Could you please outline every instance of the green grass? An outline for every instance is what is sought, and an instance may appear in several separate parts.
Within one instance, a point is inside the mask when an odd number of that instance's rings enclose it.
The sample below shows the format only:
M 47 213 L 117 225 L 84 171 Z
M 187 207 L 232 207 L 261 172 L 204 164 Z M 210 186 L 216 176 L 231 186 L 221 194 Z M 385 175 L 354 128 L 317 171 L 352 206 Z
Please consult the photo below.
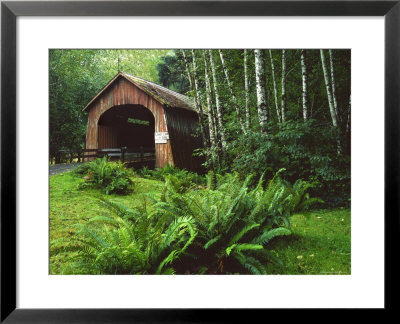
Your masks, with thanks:
M 294 215 L 291 219 L 293 235 L 286 237 L 279 237 L 270 242 L 269 249 L 281 260 L 283 265 L 269 264 L 267 268 L 269 274 L 351 274 L 351 243 L 350 239 L 351 229 L 350 209 L 336 209 L 334 210 L 321 210 L 308 213 Z M 99 198 L 111 199 L 122 203 L 131 208 L 141 205 L 147 193 L 157 197 L 161 194 L 162 182 L 138 177 L 134 178 L 134 192 L 126 196 L 111 195 L 107 196 L 103 195 L 100 190 L 92 189 L 86 189 L 78 190 L 79 183 L 83 181 L 69 172 L 66 173 L 50 176 L 50 274 L 60 274 L 63 267 L 68 264 L 68 257 L 73 254 L 64 251 L 62 246 L 54 247 L 51 243 L 63 238 L 67 240 L 75 235 L 75 224 L 83 223 L 93 217 L 103 213 Z
M 69 254 L 63 251 L 63 246 L 56 248 L 52 248 L 51 241 L 71 237 L 75 234 L 76 229 L 74 225 L 79 223 L 83 223 L 93 217 L 103 213 L 99 198 L 105 198 L 120 202 L 131 208 L 142 204 L 145 198 L 144 194 L 149 193 L 157 197 L 161 194 L 161 190 L 163 183 L 159 181 L 140 178 L 134 178 L 135 186 L 134 192 L 127 196 L 111 195 L 106 196 L 102 194 L 100 190 L 90 189 L 78 190 L 78 184 L 83 181 L 78 177 L 73 176 L 70 171 L 65 173 L 50 176 L 50 274 L 59 274 L 62 266 L 68 262 L 67 258 Z
M 269 265 L 267 271 L 272 274 L 351 274 L 351 214 L 349 209 L 336 209 L 334 210 L 323 210 L 315 211 L 305 214 L 300 214 L 294 215 L 291 219 L 291 228 L 293 233 L 290 237 L 280 238 L 271 242 L 269 249 L 280 258 L 284 266 Z

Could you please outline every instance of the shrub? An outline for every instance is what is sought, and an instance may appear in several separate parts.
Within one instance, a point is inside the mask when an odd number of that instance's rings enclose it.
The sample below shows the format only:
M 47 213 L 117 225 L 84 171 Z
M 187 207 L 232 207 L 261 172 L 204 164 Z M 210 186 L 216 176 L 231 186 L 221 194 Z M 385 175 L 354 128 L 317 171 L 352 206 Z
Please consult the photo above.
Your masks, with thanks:
M 101 159 L 97 159 L 79 166 L 74 173 L 78 175 L 84 175 L 83 179 L 86 180 L 79 187 L 93 187 L 103 189 L 106 195 L 113 193 L 118 194 L 126 194 L 133 189 L 133 183 L 131 179 L 131 172 L 125 168 L 123 163 L 119 162 L 110 162 L 106 156 Z
M 314 184 L 299 180 L 293 186 L 280 177 L 284 170 L 280 170 L 272 179 L 265 183 L 261 178 L 253 190 L 248 188 L 251 176 L 242 181 L 237 173 L 222 175 L 207 174 L 207 187 L 182 192 L 180 184 L 175 182 L 178 177 L 169 174 L 161 200 L 150 196 L 151 204 L 145 198 L 143 207 L 133 210 L 119 203 L 103 200 L 103 205 L 108 211 L 105 215 L 92 218 L 86 225 L 76 225 L 80 228 L 72 249 L 78 251 L 72 268 L 64 271 L 73 273 L 148 274 L 198 273 L 223 274 L 242 273 L 265 274 L 267 262 L 281 262 L 265 248 L 270 240 L 276 237 L 290 234 L 290 216 L 295 212 L 321 200 L 312 198 L 307 194 Z
M 73 261 L 69 268 L 64 269 L 64 273 L 88 274 L 175 274 L 172 265 L 195 239 L 197 232 L 193 219 L 189 217 L 179 217 L 172 221 L 167 221 L 148 211 L 145 205 L 139 209 L 132 210 L 121 204 L 110 201 L 102 201 L 108 211 L 107 215 L 91 218 L 86 225 L 79 224 L 75 246 L 71 250 L 78 251 L 78 255 L 71 257 Z
M 180 169 L 174 166 L 168 164 L 162 168 L 157 168 L 153 170 L 149 170 L 148 168 L 143 168 L 137 173 L 146 178 L 151 178 L 156 180 L 173 182 L 180 187 L 181 192 L 185 191 L 196 186 L 205 184 L 205 178 L 198 174 L 193 172 L 190 172 L 184 169 Z
M 286 168 L 285 179 L 293 183 L 298 179 L 303 179 L 319 183 L 312 192 L 325 200 L 328 206 L 345 206 L 349 204 L 350 194 L 350 156 L 345 154 L 337 155 L 336 139 L 337 134 L 334 129 L 310 119 L 306 121 L 289 121 L 278 126 L 274 125 L 269 128 L 267 135 L 251 132 L 240 137 L 229 148 L 231 155 L 235 157 L 232 163 L 232 169 L 244 175 L 254 174 L 256 179 L 266 172 L 273 174 L 282 168 Z
M 182 265 L 181 272 L 188 271 L 192 273 L 223 273 L 248 272 L 258 274 L 266 273 L 265 264 L 270 261 L 276 261 L 276 258 L 263 248 L 269 240 L 277 236 L 290 234 L 289 225 L 289 217 L 296 211 L 320 200 L 310 198 L 306 193 L 313 185 L 303 181 L 299 181 L 293 186 L 281 179 L 280 174 L 285 170 L 280 170 L 263 190 L 263 180 L 259 181 L 255 189 L 248 191 L 248 184 L 251 178 L 249 175 L 243 183 L 237 173 L 216 176 L 215 185 L 212 181 L 214 176 L 211 172 L 207 176 L 208 189 L 189 191 L 184 194 L 176 190 L 175 184 L 166 183 L 167 191 L 162 207 L 167 215 L 187 215 L 195 219 L 199 231 L 195 243 L 188 248 L 188 255 L 182 257 Z

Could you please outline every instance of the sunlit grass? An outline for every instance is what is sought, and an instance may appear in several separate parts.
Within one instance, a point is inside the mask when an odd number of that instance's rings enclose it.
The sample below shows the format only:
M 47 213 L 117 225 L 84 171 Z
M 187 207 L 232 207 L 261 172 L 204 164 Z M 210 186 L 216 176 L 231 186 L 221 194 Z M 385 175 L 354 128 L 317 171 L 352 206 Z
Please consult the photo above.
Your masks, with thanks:
M 351 274 L 351 214 L 349 209 L 337 209 L 335 210 L 322 210 L 316 211 L 306 214 L 297 214 L 292 217 L 292 229 L 293 235 L 271 242 L 269 249 L 273 251 L 283 262 L 283 266 L 270 265 L 267 272 L 274 274 Z
M 92 189 L 78 189 L 78 184 L 83 181 L 78 177 L 73 176 L 70 172 L 50 176 L 50 230 L 49 234 L 50 238 L 50 274 L 57 274 L 60 270 L 60 266 L 67 261 L 68 254 L 61 248 L 52 248 L 51 242 L 56 239 L 67 238 L 75 235 L 76 228 L 73 225 L 83 223 L 95 216 L 101 215 L 104 211 L 100 203 L 100 198 L 112 199 L 132 208 L 143 203 L 145 198 L 144 194 L 149 194 L 156 197 L 160 195 L 163 184 L 159 181 L 141 178 L 134 178 L 135 188 L 134 192 L 126 196 L 112 195 L 104 196 L 100 190 Z

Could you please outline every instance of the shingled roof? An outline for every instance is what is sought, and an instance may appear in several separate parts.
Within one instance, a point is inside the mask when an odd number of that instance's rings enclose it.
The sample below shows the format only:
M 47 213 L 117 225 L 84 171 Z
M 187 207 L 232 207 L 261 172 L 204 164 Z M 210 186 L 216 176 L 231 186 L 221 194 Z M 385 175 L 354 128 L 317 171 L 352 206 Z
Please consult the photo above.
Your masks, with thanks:
M 175 107 L 182 108 L 193 111 L 196 111 L 194 102 L 191 98 L 161 86 L 157 84 L 129 74 L 123 72 L 119 72 L 111 81 L 107 83 L 107 85 L 82 109 L 85 110 L 107 89 L 114 81 L 120 77 L 124 78 L 136 86 L 143 91 L 147 93 L 162 104 L 167 107 Z

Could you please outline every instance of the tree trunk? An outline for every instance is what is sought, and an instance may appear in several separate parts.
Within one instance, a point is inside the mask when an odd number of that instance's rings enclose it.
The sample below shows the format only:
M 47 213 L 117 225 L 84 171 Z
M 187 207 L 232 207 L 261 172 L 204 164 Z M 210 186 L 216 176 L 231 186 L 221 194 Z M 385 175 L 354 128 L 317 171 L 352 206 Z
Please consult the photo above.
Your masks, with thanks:
M 333 99 L 334 107 L 336 115 L 338 122 L 340 121 L 340 116 L 338 111 L 338 107 L 336 93 L 336 88 L 334 71 L 333 54 L 331 49 L 329 49 L 330 68 L 331 74 L 332 95 Z
M 282 122 L 285 122 L 286 116 L 285 117 L 286 113 L 286 53 L 284 49 L 282 51 L 282 79 L 281 84 L 282 88 L 281 97 L 281 118 Z
M 327 94 L 329 107 L 333 126 L 336 127 L 338 126 L 337 122 L 337 118 L 334 106 L 331 88 L 331 84 L 326 64 L 326 60 L 325 56 L 324 51 L 322 48 L 320 51 L 321 61 L 324 77 Z
M 255 56 L 256 88 L 257 96 L 258 114 L 261 133 L 266 133 L 266 125 L 268 121 L 268 110 L 266 98 L 266 93 L 265 70 L 265 54 L 264 50 L 258 49 L 254 50 Z
M 269 50 L 269 55 L 270 57 L 272 77 L 274 94 L 275 105 L 278 121 L 280 124 L 282 120 L 280 111 L 278 103 L 277 94 L 277 88 L 275 76 L 275 69 L 273 59 L 272 52 L 273 51 Z
M 244 67 L 245 87 L 245 101 L 246 121 L 246 126 L 247 130 L 250 130 L 250 118 L 249 99 L 249 88 L 248 69 L 248 58 L 247 51 L 245 48 L 244 53 Z
M 346 130 L 346 134 L 348 134 L 350 130 L 351 110 L 351 94 L 349 100 L 348 113 L 347 117 Z
M 227 82 L 228 88 L 229 89 L 236 112 L 238 119 L 240 125 L 243 132 L 246 133 L 246 128 L 244 124 L 243 119 L 241 115 L 240 110 L 233 88 L 232 84 L 230 80 L 229 73 L 227 67 L 225 63 L 223 54 L 221 50 L 218 50 L 219 52 L 220 57 L 225 76 Z
M 204 145 L 207 147 L 208 145 L 208 141 L 204 128 L 204 115 L 202 107 L 201 102 L 198 84 L 197 69 L 196 60 L 196 56 L 194 51 L 192 48 L 193 69 L 193 78 L 195 89 L 195 98 L 196 108 L 199 115 L 200 129 L 200 130 Z
M 301 60 L 302 80 L 302 97 L 303 115 L 303 119 L 306 121 L 308 118 L 308 76 L 307 72 L 306 55 L 306 50 L 302 49 L 304 50 L 301 50 Z
M 184 50 L 181 50 L 184 60 L 186 69 L 186 70 L 188 77 L 190 88 L 191 89 L 193 89 L 193 84 L 192 77 L 188 61 L 187 62 L 187 58 Z
M 217 114 L 218 126 L 217 131 L 218 129 L 221 140 L 221 144 L 223 152 L 226 152 L 226 148 L 227 144 L 226 143 L 225 130 L 222 118 L 222 109 L 220 100 L 219 96 L 217 79 L 215 65 L 212 50 L 208 50 L 209 52 L 209 56 L 211 67 L 215 95 L 215 99 Z
M 203 50 L 203 55 L 205 66 L 205 77 L 206 93 L 206 97 L 208 109 L 208 116 L 209 132 L 211 148 L 212 154 L 211 153 L 213 163 L 215 164 L 216 160 L 215 153 L 217 149 L 218 145 L 217 144 L 217 133 L 215 119 L 215 115 L 214 108 L 211 95 L 212 95 L 211 84 L 210 80 L 208 64 L 206 56 L 206 50 Z
M 329 74 L 327 69 L 325 56 L 324 51 L 322 48 L 320 51 L 321 60 L 326 88 L 330 112 L 333 126 L 338 129 L 337 117 L 336 112 L 334 106 L 331 87 L 331 83 L 329 78 Z M 340 133 L 337 139 L 337 150 L 338 154 L 341 154 L 342 150 L 340 139 Z

